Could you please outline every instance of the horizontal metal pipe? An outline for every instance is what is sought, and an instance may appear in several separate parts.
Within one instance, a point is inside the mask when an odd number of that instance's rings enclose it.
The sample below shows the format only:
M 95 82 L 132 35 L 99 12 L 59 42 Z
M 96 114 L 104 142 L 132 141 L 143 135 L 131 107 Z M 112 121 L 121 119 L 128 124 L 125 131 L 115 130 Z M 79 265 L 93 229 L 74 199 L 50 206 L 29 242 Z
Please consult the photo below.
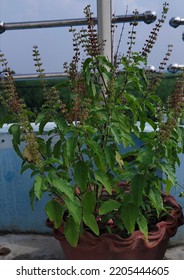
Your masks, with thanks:
M 87 23 L 86 19 L 68 19 L 64 20 L 56 20 L 40 21 L 22 22 L 3 23 L 2 21 L 0 24 L 0 33 L 2 33 L 7 30 L 11 30 L 28 29 L 45 28 L 60 27 L 75 26 L 86 25 Z
M 62 27 L 73 26 L 87 25 L 88 21 L 84 18 L 77 18 L 79 19 L 74 19 L 56 20 L 38 21 L 24 22 L 20 22 L 6 23 L 0 22 L 0 34 L 8 30 L 30 29 L 41 28 Z M 128 22 L 135 21 L 143 21 L 147 24 L 149 24 L 155 21 L 157 17 L 155 12 L 148 11 L 144 12 L 144 13 L 136 15 L 135 14 L 131 15 L 120 15 L 115 17 L 112 21 L 114 23 Z M 94 22 L 97 23 L 97 18 L 94 18 Z
M 136 14 L 131 15 L 119 16 L 115 16 L 114 20 L 113 18 L 112 21 L 114 23 L 131 22 L 136 21 L 134 22 L 138 22 L 142 21 L 147 24 L 153 23 L 156 19 L 157 17 L 155 12 L 149 11 L 147 11 L 141 14 L 135 15 Z
M 11 76 L 15 79 L 13 80 L 24 80 L 39 79 L 39 75 L 37 73 L 35 74 L 14 74 Z M 56 73 L 45 73 L 43 78 L 49 79 L 50 78 L 64 78 L 68 77 L 68 74 L 62 72 L 58 72 Z M 0 80 L 6 79 L 9 74 L 8 72 L 2 72 L 0 75 Z
M 184 65 L 180 65 L 175 63 L 176 64 L 170 64 L 167 68 L 167 69 L 170 73 L 174 73 L 173 74 L 178 72 L 179 71 L 184 71 Z
M 184 19 L 183 19 L 179 17 L 172 17 L 169 22 L 170 26 L 176 28 L 180 26 L 180 25 L 184 25 Z

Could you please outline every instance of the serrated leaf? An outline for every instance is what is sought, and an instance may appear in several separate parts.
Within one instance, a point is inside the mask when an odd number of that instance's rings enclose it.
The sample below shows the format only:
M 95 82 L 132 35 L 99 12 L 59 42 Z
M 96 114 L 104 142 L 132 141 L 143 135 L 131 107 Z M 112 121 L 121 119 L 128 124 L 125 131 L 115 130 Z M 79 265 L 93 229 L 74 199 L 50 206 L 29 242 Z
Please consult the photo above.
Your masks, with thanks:
M 131 132 L 124 131 L 122 128 L 120 133 L 121 137 L 121 140 L 123 144 L 124 147 L 133 146 L 136 144 L 134 142 L 132 136 L 130 133 Z
M 163 208 L 163 201 L 161 192 L 156 186 L 152 186 L 152 188 L 150 188 L 150 191 L 148 196 L 153 206 L 156 209 L 157 213 L 158 218 L 161 211 Z
M 39 137 L 37 137 L 37 141 L 39 145 L 39 149 L 42 155 L 46 155 L 46 144 L 44 139 Z
M 82 217 L 82 213 L 81 206 L 75 203 L 77 202 L 73 201 L 72 201 L 68 199 L 65 199 L 65 204 L 68 210 L 70 215 L 73 217 L 74 221 L 76 224 L 80 224 L 81 222 Z
M 110 194 L 112 193 L 112 188 L 111 183 L 107 175 L 99 170 L 97 170 L 94 172 L 95 180 L 101 183 L 104 188 L 105 186 L 106 191 Z
M 115 142 L 119 144 L 121 143 L 121 141 L 120 132 L 118 128 L 110 126 L 111 132 L 114 137 Z
M 67 138 L 66 147 L 67 155 L 70 162 L 72 162 L 74 159 L 76 146 L 77 144 L 76 137 L 72 136 L 68 139 Z
M 94 193 L 92 192 L 86 192 L 83 197 L 82 200 L 83 212 L 85 213 L 89 213 L 89 214 L 93 213 L 94 209 L 95 211 L 96 202 L 96 198 Z
M 35 196 L 38 197 L 36 198 L 40 200 L 44 192 L 47 191 L 47 185 L 44 177 L 38 176 L 35 178 L 34 185 L 34 190 Z
M 149 168 L 149 166 L 154 164 L 154 160 L 155 156 L 154 152 L 150 149 L 145 149 L 147 150 L 141 150 L 138 155 L 137 158 L 137 159 L 141 164 L 143 166 L 144 170 Z
M 98 224 L 94 215 L 89 213 L 85 213 L 83 217 L 83 220 L 87 227 L 88 226 L 98 237 L 99 233 L 99 228 Z
M 85 191 L 87 187 L 88 177 L 88 168 L 86 163 L 82 161 L 79 161 L 75 164 L 74 169 L 74 177 L 76 181 L 76 183 L 83 193 Z
M 63 218 L 64 210 L 63 206 L 57 201 L 55 200 L 51 200 L 46 204 L 45 209 L 46 213 L 50 221 L 52 221 L 54 223 L 54 227 L 57 228 L 59 228 L 61 226 Z
M 48 180 L 51 186 L 54 186 L 59 193 L 64 194 L 71 200 L 69 201 L 73 201 L 74 197 L 74 193 L 72 188 L 70 184 L 65 180 L 59 177 L 50 177 L 52 176 L 48 177 Z
M 113 169 L 115 165 L 115 156 L 114 152 L 113 145 L 109 145 L 111 146 L 106 146 L 105 150 L 105 154 L 106 160 L 108 163 L 111 169 Z
M 171 181 L 166 178 L 165 183 L 165 191 L 167 195 L 169 194 L 171 189 L 173 185 L 172 185 Z
M 65 167 L 69 168 L 69 160 L 67 150 L 67 145 L 65 142 L 62 147 L 62 151 L 63 163 L 67 166 Z
M 134 231 L 136 222 L 137 221 L 138 213 L 138 207 L 134 204 L 130 202 L 127 204 L 122 206 L 121 210 L 121 214 L 120 215 L 124 225 L 128 232 L 131 233 Z
M 58 142 L 54 145 L 53 152 L 54 157 L 59 158 L 60 157 L 61 149 L 61 143 L 62 145 L 61 140 L 58 140 L 60 141 L 56 141 Z
M 49 138 L 46 142 L 46 149 L 47 157 L 51 157 L 52 155 L 52 151 L 51 153 L 52 149 L 52 143 L 53 137 L 49 137 Z
M 106 168 L 106 165 L 102 152 L 101 153 L 102 150 L 99 144 L 99 143 L 96 142 L 92 140 L 87 140 L 86 143 L 91 150 L 92 151 L 92 155 L 94 159 L 95 164 L 99 170 L 100 169 L 103 172 L 105 172 Z
M 168 181 L 170 181 L 170 182 L 173 186 L 177 185 L 176 180 L 176 176 L 174 168 L 170 165 L 169 164 L 165 164 L 160 162 L 160 167 L 162 171 L 163 172 L 164 172 L 166 176 Z
M 102 215 L 106 214 L 114 210 L 118 210 L 119 209 L 121 205 L 118 201 L 112 199 L 108 199 L 110 200 L 103 202 L 103 203 L 99 209 L 99 214 Z
M 68 129 L 68 125 L 64 118 L 60 117 L 61 118 L 55 118 L 54 121 L 57 126 L 61 132 L 62 131 L 66 129 L 67 127 Z
M 131 193 L 133 202 L 138 206 L 139 206 L 143 203 L 142 202 L 143 191 L 146 186 L 146 182 L 145 175 L 139 174 L 137 174 L 132 178 L 131 183 Z
M 141 214 L 140 214 L 137 220 L 137 223 L 139 227 L 139 229 L 144 235 L 147 241 L 148 239 L 148 224 L 146 218 Z
M 70 244 L 71 246 L 76 247 L 78 243 L 79 235 L 80 231 L 79 229 L 79 225 L 75 223 L 74 219 L 72 217 L 68 217 L 66 221 L 65 226 L 64 233 L 67 240 Z

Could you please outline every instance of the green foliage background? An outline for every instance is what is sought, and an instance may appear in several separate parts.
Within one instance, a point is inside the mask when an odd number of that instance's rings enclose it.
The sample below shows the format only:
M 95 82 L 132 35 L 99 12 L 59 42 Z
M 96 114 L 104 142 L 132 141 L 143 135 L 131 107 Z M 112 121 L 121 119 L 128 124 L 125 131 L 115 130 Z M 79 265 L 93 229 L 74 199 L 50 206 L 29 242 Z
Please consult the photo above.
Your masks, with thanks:
M 25 101 L 26 105 L 30 108 L 32 112 L 36 114 L 39 113 L 41 107 L 43 103 L 43 89 L 41 84 L 39 80 L 26 80 L 24 81 L 15 81 L 16 85 L 19 96 Z M 161 82 L 156 92 L 162 99 L 165 103 L 166 101 L 168 96 L 169 96 L 173 93 L 175 88 L 176 80 L 178 78 L 179 74 L 165 74 L 161 81 Z M 47 82 L 47 87 L 51 87 L 55 86 L 59 91 L 61 95 L 61 98 L 65 100 L 66 104 L 70 102 L 69 89 L 66 77 L 61 79 L 48 79 Z M 2 103 L 0 103 L 0 116 L 1 120 L 4 116 L 6 111 Z M 0 91 L 4 90 L 3 89 L 3 82 L 0 82 Z

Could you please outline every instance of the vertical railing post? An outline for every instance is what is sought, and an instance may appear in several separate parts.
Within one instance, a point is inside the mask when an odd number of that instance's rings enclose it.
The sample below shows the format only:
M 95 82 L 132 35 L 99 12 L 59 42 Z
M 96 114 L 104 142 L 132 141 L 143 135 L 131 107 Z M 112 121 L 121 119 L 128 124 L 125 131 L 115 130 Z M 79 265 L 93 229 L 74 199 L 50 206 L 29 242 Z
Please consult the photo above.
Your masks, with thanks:
M 112 0 L 97 0 L 97 14 L 99 41 L 99 43 L 101 47 L 101 54 L 105 56 L 111 61 L 112 59 L 112 36 L 111 32 L 112 14 Z

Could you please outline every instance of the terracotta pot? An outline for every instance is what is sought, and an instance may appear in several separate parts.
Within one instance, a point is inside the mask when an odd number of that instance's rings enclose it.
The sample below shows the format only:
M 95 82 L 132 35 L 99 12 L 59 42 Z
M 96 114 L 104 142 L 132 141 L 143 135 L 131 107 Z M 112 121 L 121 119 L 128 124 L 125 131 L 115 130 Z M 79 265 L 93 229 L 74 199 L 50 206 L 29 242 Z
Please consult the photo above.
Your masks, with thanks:
M 146 242 L 143 234 L 139 231 L 135 231 L 131 236 L 127 238 L 123 238 L 115 234 L 111 234 L 105 233 L 97 237 L 92 234 L 88 232 L 84 232 L 80 238 L 78 244 L 76 248 L 73 247 L 67 242 L 63 233 L 63 227 L 53 230 L 53 233 L 56 239 L 59 240 L 61 246 L 67 259 L 78 260 L 106 260 L 110 259 L 119 260 L 156 260 L 163 259 L 166 251 L 169 240 L 172 237 L 176 234 L 177 228 L 183 224 L 184 220 L 181 208 L 176 201 L 171 195 L 165 196 L 164 194 L 163 198 L 165 203 L 166 203 L 172 207 L 172 209 L 166 221 L 162 221 L 157 223 L 153 231 L 149 232 L 149 237 L 148 235 L 149 242 Z

